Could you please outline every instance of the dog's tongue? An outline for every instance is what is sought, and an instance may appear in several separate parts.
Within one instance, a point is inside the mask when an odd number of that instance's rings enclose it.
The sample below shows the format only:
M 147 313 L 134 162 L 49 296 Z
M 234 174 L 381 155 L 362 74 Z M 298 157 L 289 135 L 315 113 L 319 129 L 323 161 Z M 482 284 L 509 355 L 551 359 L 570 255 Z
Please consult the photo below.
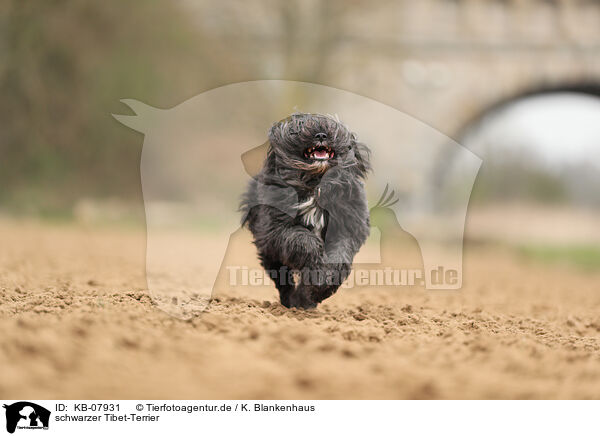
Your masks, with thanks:
M 326 159 L 328 156 L 328 152 L 325 150 L 315 150 L 313 153 L 314 158 L 321 159 Z

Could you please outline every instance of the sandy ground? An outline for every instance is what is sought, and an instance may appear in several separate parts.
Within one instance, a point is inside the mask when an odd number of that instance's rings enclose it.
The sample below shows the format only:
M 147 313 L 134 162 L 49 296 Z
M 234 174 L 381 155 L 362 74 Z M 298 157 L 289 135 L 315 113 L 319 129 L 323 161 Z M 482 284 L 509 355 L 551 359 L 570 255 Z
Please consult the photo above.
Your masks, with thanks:
M 140 230 L 6 222 L 0 222 L 0 369 L 0 397 L 7 399 L 134 398 L 253 398 L 334 399 L 383 398 L 418 399 L 449 398 L 600 398 L 600 274 L 527 262 L 501 249 L 467 247 L 465 258 L 465 287 L 460 291 L 427 291 L 419 287 L 346 289 L 340 292 L 313 311 L 287 310 L 278 304 L 273 288 L 234 296 L 218 295 L 204 314 L 187 321 L 177 320 L 158 309 L 145 290 L 144 266 L 145 234 Z

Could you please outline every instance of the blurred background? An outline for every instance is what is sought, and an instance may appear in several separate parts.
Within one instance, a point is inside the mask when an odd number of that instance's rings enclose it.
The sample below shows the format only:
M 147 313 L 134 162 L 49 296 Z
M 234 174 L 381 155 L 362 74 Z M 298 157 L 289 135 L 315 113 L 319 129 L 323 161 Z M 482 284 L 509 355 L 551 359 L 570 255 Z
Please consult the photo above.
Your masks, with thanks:
M 0 398 L 307 398 L 600 398 L 600 0 L 77 0 L 0 0 Z M 470 190 L 468 149 L 482 159 L 465 222 L 464 264 L 461 238 L 455 238 L 464 278 L 460 292 L 425 290 L 418 282 L 401 286 L 359 286 L 341 289 L 314 312 L 287 311 L 279 305 L 277 291 L 268 280 L 261 286 L 248 286 L 241 277 L 234 287 L 228 265 L 261 273 L 248 229 L 240 230 L 235 200 L 248 177 L 239 155 L 265 143 L 266 129 L 284 109 L 314 107 L 308 92 L 278 92 L 319 87 L 320 107 L 343 107 L 343 120 L 376 151 L 397 151 L 401 158 L 377 157 L 371 205 L 376 203 L 388 181 L 381 174 L 397 175 L 395 215 L 388 206 L 371 212 L 372 234 L 382 237 L 360 251 L 354 269 L 424 268 L 425 246 L 404 219 L 413 211 L 426 236 L 444 233 L 444 210 L 451 210 L 459 191 Z M 140 160 L 149 156 L 150 145 L 162 151 L 144 170 L 144 196 L 149 185 L 165 196 L 155 203 L 156 222 L 174 215 L 194 228 L 153 231 L 152 213 L 146 217 L 140 179 Z M 230 104 L 239 97 L 227 94 L 225 85 L 267 79 L 306 82 L 243 100 L 247 106 Z M 135 114 L 121 99 L 140 102 L 154 135 L 145 135 L 120 123 L 111 114 Z M 201 187 L 195 216 L 177 207 L 188 183 L 183 172 Z M 168 128 L 170 145 L 190 146 L 189 153 L 176 153 L 182 165 L 174 165 L 157 126 Z M 214 105 L 203 97 L 220 86 L 212 95 L 230 95 Z M 230 121 L 243 119 L 241 108 L 249 114 L 246 131 Z M 209 148 L 193 148 L 199 136 Z
M 335 1 L 263 0 L 255 2 L 202 0 L 103 2 L 80 0 L 49 0 L 42 2 L 8 0 L 0 4 L 0 112 L 3 121 L 0 133 L 0 211 L 1 215 L 79 222 L 144 224 L 139 165 L 143 136 L 117 123 L 110 113 L 130 113 L 118 100 L 129 97 L 160 108 L 169 108 L 210 89 L 235 82 L 264 79 L 300 80 L 339 88 L 380 101 L 422 121 L 473 151 L 483 159 L 467 219 L 467 239 L 475 244 L 498 243 L 516 247 L 520 253 L 546 261 L 562 261 L 593 268 L 600 267 L 599 185 L 600 145 L 600 0 L 505 0 Z M 460 170 L 460 163 L 450 155 L 437 156 L 434 164 L 440 173 Z M 408 133 L 406 141 L 419 141 Z

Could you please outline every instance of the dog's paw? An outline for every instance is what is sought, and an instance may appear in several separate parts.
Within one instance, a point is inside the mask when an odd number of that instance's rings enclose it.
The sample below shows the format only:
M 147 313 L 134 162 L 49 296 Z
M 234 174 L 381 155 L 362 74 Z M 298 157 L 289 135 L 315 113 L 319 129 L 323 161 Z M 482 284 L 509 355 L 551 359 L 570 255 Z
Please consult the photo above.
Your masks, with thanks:
M 317 302 L 314 301 L 310 293 L 304 288 L 299 288 L 291 293 L 287 301 L 287 305 L 282 302 L 286 307 L 292 308 L 311 309 L 317 307 Z
M 320 303 L 324 300 L 335 294 L 339 287 L 338 285 L 331 285 L 329 286 L 325 286 L 317 287 L 312 294 L 312 299 L 316 304 Z

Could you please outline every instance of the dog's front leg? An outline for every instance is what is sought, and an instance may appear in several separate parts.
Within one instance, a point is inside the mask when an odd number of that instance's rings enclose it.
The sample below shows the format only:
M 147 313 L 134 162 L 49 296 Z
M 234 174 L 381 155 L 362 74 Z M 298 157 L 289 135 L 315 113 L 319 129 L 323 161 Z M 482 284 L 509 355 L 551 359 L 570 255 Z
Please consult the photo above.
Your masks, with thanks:
M 294 225 L 292 219 L 275 209 L 267 206 L 258 206 L 252 215 L 249 221 L 250 228 L 255 236 L 255 243 L 259 251 L 263 266 L 272 274 L 277 275 L 276 279 L 281 278 L 276 271 L 282 266 L 286 267 L 287 271 L 301 271 L 313 269 L 314 265 L 319 263 L 323 253 L 323 240 L 303 226 Z M 297 278 L 294 284 L 286 282 L 282 284 L 278 281 L 276 285 L 280 292 L 280 302 L 287 307 L 311 308 L 317 305 L 311 300 L 309 291 Z
M 312 299 L 316 304 L 333 295 L 346 279 L 349 275 L 351 271 L 353 258 L 356 252 L 353 242 L 350 238 L 347 239 L 343 238 L 325 245 L 325 252 L 318 269 L 319 273 L 313 275 L 320 280 L 314 283 L 311 292 Z
M 301 270 L 322 256 L 323 246 L 323 241 L 313 233 L 304 227 L 300 226 L 293 226 L 289 228 L 282 230 L 280 239 L 282 258 L 282 262 L 291 269 Z
M 320 257 L 323 249 L 323 240 L 303 226 L 293 224 L 293 218 L 274 208 L 264 205 L 260 205 L 253 209 L 251 218 L 249 220 L 249 226 L 254 236 L 255 243 L 262 257 L 270 260 L 279 262 L 292 270 L 300 270 L 305 267 L 309 260 Z
M 289 296 L 289 307 L 294 307 L 306 309 L 313 308 L 317 304 L 312 296 L 313 292 L 313 288 L 311 285 L 311 273 L 318 269 L 322 262 L 323 250 L 323 243 L 322 239 L 304 227 L 296 226 L 290 231 L 286 232 L 286 239 L 282 247 L 282 252 L 285 259 L 285 264 L 297 271 L 294 287 Z

